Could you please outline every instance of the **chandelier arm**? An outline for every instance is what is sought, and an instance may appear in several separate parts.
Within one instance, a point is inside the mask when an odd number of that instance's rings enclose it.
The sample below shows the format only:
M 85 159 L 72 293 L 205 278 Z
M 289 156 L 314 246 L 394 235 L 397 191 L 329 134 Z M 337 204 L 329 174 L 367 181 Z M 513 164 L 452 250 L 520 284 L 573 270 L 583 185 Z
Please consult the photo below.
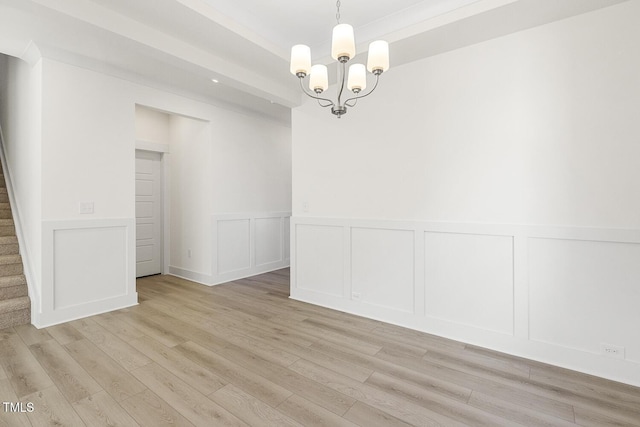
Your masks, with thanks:
M 330 107 L 334 105 L 335 104 L 331 101 L 329 101 L 329 104 L 323 105 L 321 102 L 322 99 L 320 98 L 316 98 L 318 102 L 318 105 L 324 108 Z
M 355 107 L 359 98 L 357 97 L 353 98 L 351 98 L 346 101 L 345 102 L 345 106 L 351 107 Z M 351 104 L 349 104 L 349 100 L 350 101 L 353 100 L 355 101 Z
M 311 93 L 306 90 L 303 84 L 303 81 L 304 77 L 299 77 L 300 87 L 304 94 L 311 98 L 316 99 L 319 103 L 319 105 L 325 108 L 328 107 L 335 105 L 330 99 L 324 98 L 319 97 L 317 93 Z M 330 103 L 328 105 L 324 105 L 320 104 L 320 101 L 325 101 Z
M 370 91 L 363 95 L 358 94 L 356 97 L 354 97 L 350 98 L 345 101 L 345 106 L 346 104 L 346 103 L 353 100 L 357 100 L 368 96 L 377 88 L 379 81 L 379 74 L 376 74 L 376 79 L 375 83 L 373 87 Z M 355 104 L 354 105 L 350 105 L 350 106 L 354 106 Z

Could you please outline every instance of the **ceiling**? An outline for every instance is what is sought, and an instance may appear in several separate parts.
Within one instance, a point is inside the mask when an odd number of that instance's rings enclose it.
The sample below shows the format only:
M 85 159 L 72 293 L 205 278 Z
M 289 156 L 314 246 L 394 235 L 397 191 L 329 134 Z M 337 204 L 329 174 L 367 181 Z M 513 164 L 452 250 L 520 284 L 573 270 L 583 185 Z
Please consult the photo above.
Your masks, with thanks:
M 287 71 L 290 45 L 301 43 L 311 45 L 313 61 L 330 63 L 329 50 L 331 30 L 336 21 L 336 5 L 334 0 L 295 1 L 271 0 L 0 0 L 0 53 L 22 57 L 32 41 L 43 56 L 79 65 L 204 101 L 223 104 L 229 108 L 247 110 L 287 122 L 290 116 L 289 109 L 301 102 L 297 79 Z M 341 22 L 352 24 L 355 29 L 358 52 L 364 52 L 370 41 L 381 38 L 390 42 L 392 67 L 486 40 L 615 4 L 624 0 L 341 0 Z

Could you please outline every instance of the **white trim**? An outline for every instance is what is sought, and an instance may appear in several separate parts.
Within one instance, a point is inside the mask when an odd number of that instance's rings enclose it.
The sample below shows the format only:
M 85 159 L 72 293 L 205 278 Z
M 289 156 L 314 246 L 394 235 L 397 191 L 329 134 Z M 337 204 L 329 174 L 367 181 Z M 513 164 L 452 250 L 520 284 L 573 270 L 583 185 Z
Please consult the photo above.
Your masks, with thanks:
M 170 190 L 170 169 L 170 162 L 168 158 L 169 152 L 165 152 L 161 157 L 161 171 L 162 199 L 163 203 L 162 210 L 162 239 L 163 243 L 162 252 L 162 274 L 168 274 L 170 270 L 170 241 L 171 237 L 170 230 L 171 219 L 170 214 L 171 209 Z
M 291 217 L 291 298 L 449 338 L 511 354 L 635 385 L 640 387 L 640 363 L 635 359 L 619 360 L 605 357 L 589 349 L 531 339 L 529 332 L 530 324 L 530 293 L 531 242 L 535 239 L 581 242 L 588 245 L 592 242 L 621 243 L 628 244 L 630 250 L 637 251 L 637 246 L 640 242 L 640 229 L 626 229 L 506 224 L 437 222 L 423 221 L 402 221 L 344 218 L 303 217 Z M 441 233 L 455 235 L 495 236 L 511 238 L 512 284 L 513 300 L 512 334 L 455 320 L 439 318 L 425 310 L 425 294 L 427 287 L 424 237 L 426 233 Z M 384 307 L 362 300 L 353 299 L 351 294 L 352 232 L 353 228 L 365 228 L 385 230 L 410 231 L 415 232 L 414 249 L 414 313 L 403 312 L 396 307 Z M 303 266 L 299 265 L 304 248 L 301 244 L 312 246 L 313 242 L 297 241 L 298 226 L 321 226 L 344 227 L 342 246 L 334 249 L 344 254 L 342 267 L 336 263 L 332 266 L 311 266 L 317 268 L 343 269 L 345 291 L 342 296 L 322 291 L 322 287 L 308 288 L 298 281 L 298 273 Z
M 198 283 L 209 286 L 211 286 L 211 275 L 205 273 L 197 272 L 173 266 L 169 266 L 168 270 L 168 274 L 174 276 L 192 281 Z
M 24 273 L 31 302 L 31 324 L 38 324 L 41 311 L 41 298 L 38 290 L 41 289 L 40 283 L 33 266 L 33 257 L 29 246 L 24 236 L 24 232 L 21 220 L 22 216 L 19 209 L 19 205 L 16 200 L 11 177 L 11 171 L 6 160 L 4 144 L 4 137 L 0 125 L 0 160 L 4 174 L 5 181 L 16 234 L 18 240 L 19 250 L 22 260 Z
M 135 149 L 138 150 L 149 151 L 161 153 L 169 153 L 170 149 L 169 144 L 163 144 L 150 141 L 142 140 L 135 140 Z

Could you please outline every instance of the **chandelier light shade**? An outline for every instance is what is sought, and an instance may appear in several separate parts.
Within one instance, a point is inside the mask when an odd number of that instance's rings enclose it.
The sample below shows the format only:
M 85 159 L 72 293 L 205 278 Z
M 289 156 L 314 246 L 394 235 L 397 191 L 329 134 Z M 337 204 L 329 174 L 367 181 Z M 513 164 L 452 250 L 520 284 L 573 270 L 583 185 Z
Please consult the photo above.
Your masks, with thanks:
M 310 75 L 309 86 L 310 90 L 316 92 L 322 92 L 328 89 L 328 71 L 326 66 L 321 64 L 316 64 L 311 67 L 311 71 Z
M 332 55 L 333 59 L 340 61 L 340 58 L 352 59 L 355 55 L 355 40 L 353 27 L 348 24 L 338 24 L 333 28 L 332 41 Z
M 311 71 L 311 59 L 310 48 L 305 45 L 296 45 L 292 47 L 291 62 L 290 72 L 295 75 L 298 73 L 302 73 L 307 74 Z
M 356 56 L 354 31 L 351 25 L 340 23 L 340 0 L 336 2 L 337 11 L 336 15 L 337 25 L 333 28 L 331 54 L 332 58 L 338 62 L 338 86 L 337 101 L 319 96 L 328 89 L 328 70 L 326 65 L 318 64 L 311 66 L 311 52 L 308 46 L 299 44 L 292 47 L 291 52 L 290 72 L 299 78 L 301 89 L 308 96 L 317 100 L 321 107 L 331 107 L 331 112 L 339 118 L 347 112 L 347 107 L 354 107 L 359 99 L 370 95 L 377 87 L 380 75 L 389 69 L 389 47 L 386 41 L 380 40 L 372 42 L 369 46 L 367 65 L 359 64 L 351 64 L 348 69 L 348 77 L 346 63 Z M 367 69 L 375 78 L 375 82 L 369 92 L 364 92 L 367 86 Z M 345 85 L 347 89 L 356 95 L 343 101 Z M 303 80 L 309 75 L 309 92 L 304 88 Z
M 383 72 L 389 70 L 389 51 L 388 42 L 381 40 L 372 42 L 369 46 L 367 65 L 367 69 L 374 74 L 377 71 Z
M 347 87 L 350 90 L 355 93 L 362 91 L 366 88 L 366 70 L 364 64 L 352 64 L 349 68 Z

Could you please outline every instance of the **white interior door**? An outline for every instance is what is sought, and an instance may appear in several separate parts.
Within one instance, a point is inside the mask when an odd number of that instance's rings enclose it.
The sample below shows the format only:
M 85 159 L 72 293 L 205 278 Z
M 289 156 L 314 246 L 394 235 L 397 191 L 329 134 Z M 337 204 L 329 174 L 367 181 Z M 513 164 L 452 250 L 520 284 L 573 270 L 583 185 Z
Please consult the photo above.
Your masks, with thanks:
M 162 192 L 161 153 L 136 150 L 136 273 L 136 277 L 139 277 L 162 273 Z

